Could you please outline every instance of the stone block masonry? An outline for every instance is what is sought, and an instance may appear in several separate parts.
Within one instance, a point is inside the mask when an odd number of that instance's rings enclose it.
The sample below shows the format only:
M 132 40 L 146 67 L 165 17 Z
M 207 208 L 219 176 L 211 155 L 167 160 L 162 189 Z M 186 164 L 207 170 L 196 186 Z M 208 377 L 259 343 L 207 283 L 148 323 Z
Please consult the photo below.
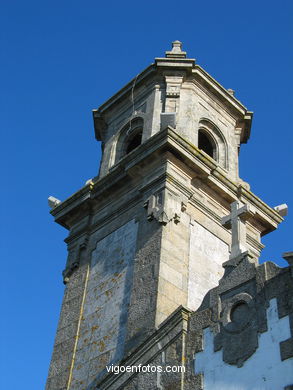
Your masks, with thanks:
M 191 228 L 190 247 L 189 272 L 188 295 L 188 307 L 193 310 L 198 309 L 205 295 L 211 288 L 216 287 L 224 272 L 222 265 L 229 256 L 229 249 L 228 245 L 216 236 L 193 220 L 190 227 Z
M 279 343 L 290 338 L 290 326 L 288 316 L 279 319 L 276 299 L 272 299 L 267 310 L 268 331 L 259 335 L 259 346 L 255 353 L 246 361 L 242 367 L 232 366 L 224 362 L 222 358 L 222 351 L 214 352 L 213 331 L 209 328 L 204 329 L 204 338 L 203 343 L 204 347 L 204 351 L 197 353 L 195 361 L 195 374 L 203 374 L 204 390 L 275 390 L 282 389 L 287 385 L 291 383 L 293 378 L 293 359 L 281 360 Z
M 85 389 L 92 380 L 96 378 L 97 374 L 105 369 L 106 364 L 117 361 L 122 358 L 124 350 L 124 342 L 126 334 L 127 311 L 130 297 L 133 267 L 133 262 L 136 246 L 137 224 L 132 220 L 98 242 L 96 248 L 92 253 L 90 269 L 87 285 L 86 296 L 82 312 L 82 316 L 72 374 L 70 389 L 75 390 Z

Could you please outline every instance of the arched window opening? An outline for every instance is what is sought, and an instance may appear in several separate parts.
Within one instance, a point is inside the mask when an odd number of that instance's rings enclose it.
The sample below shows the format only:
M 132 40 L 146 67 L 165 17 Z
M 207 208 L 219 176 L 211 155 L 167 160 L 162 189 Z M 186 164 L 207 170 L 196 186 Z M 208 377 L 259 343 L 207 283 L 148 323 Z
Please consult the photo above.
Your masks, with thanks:
M 128 154 L 139 146 L 141 146 L 140 145 L 142 141 L 142 129 L 138 131 L 136 131 L 135 135 L 128 140 L 126 148 L 126 154 Z
M 214 143 L 206 133 L 200 130 L 199 129 L 198 140 L 198 147 L 206 153 L 211 157 L 215 159 L 216 154 L 215 151 L 215 147 Z
M 134 150 L 141 145 L 144 126 L 144 121 L 142 117 L 135 117 L 127 122 L 121 129 L 117 134 L 117 138 L 115 156 L 115 163 L 117 163 L 123 158 Z

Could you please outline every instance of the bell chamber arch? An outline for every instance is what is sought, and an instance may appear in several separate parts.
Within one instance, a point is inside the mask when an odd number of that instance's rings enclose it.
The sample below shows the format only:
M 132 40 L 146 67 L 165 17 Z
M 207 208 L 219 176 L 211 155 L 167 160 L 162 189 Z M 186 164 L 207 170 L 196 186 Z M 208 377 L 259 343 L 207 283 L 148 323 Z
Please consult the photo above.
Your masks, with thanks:
M 197 143 L 198 141 L 197 147 L 203 151 L 211 157 L 218 162 L 221 167 L 228 170 L 228 153 L 227 142 L 225 138 L 219 128 L 211 121 L 208 119 L 204 118 L 199 121 Z
M 115 161 L 116 163 L 122 158 L 130 153 L 134 150 L 141 145 L 142 141 L 144 122 L 143 118 L 139 116 L 134 118 L 127 122 L 127 124 L 123 126 L 119 133 L 118 138 L 116 145 L 116 151 L 115 155 L 116 155 Z

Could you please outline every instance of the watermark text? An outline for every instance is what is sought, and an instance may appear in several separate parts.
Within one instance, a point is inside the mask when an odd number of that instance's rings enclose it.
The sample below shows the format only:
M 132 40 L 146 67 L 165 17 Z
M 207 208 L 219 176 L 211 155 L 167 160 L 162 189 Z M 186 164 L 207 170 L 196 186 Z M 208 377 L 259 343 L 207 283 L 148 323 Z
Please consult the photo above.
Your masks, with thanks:
M 175 366 L 166 365 L 162 366 L 158 365 L 142 365 L 142 364 L 130 366 L 125 366 L 113 365 L 114 364 L 105 367 L 108 373 L 113 373 L 116 375 L 126 372 L 129 373 L 153 373 L 157 372 L 160 373 L 164 372 L 167 373 L 184 373 L 185 371 L 185 366 L 179 366 L 173 365 Z

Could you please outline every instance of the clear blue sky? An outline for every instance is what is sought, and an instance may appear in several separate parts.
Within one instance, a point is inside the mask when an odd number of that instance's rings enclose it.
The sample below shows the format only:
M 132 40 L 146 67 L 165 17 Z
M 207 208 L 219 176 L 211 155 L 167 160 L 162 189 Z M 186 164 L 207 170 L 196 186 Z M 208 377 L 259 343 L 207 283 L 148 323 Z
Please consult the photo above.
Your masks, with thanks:
M 66 259 L 66 248 L 63 240 L 67 235 L 66 230 L 53 223 L 47 204 L 48 195 L 53 195 L 63 200 L 84 185 L 85 181 L 97 174 L 100 155 L 100 145 L 95 141 L 91 111 L 152 62 L 155 56 L 163 56 L 173 40 L 181 40 L 187 53 L 225 87 L 234 89 L 239 100 L 255 113 L 250 142 L 241 148 L 240 169 L 242 178 L 251 183 L 251 190 L 272 206 L 286 202 L 293 209 L 292 160 L 292 35 L 292 1 L 178 1 L 119 2 L 115 1 L 12 1 L 0 2 L 1 51 L 1 109 L 0 122 L 2 134 L 2 182 L 1 221 L 2 289 L 1 332 L 2 344 L 1 383 L 3 389 L 39 390 L 44 388 L 63 292 L 61 275 Z M 273 260 L 282 266 L 281 253 L 292 250 L 293 215 L 291 211 L 278 230 L 264 238 L 265 248 L 261 261 Z

